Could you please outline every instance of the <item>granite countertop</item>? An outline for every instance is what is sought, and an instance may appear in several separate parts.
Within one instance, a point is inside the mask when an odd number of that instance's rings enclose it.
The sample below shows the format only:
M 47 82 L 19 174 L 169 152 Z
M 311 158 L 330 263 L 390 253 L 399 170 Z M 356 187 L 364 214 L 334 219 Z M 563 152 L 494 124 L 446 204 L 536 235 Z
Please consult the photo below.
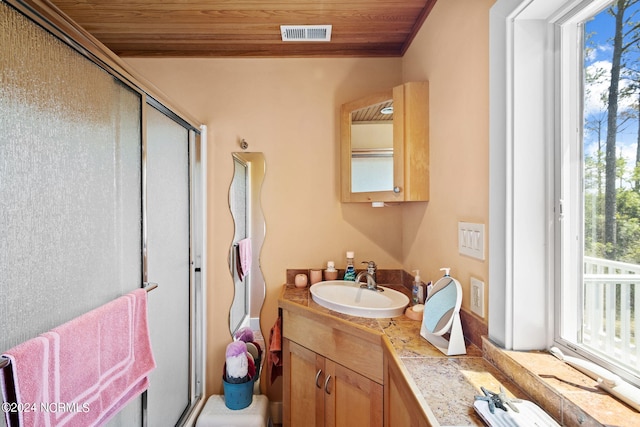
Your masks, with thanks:
M 418 401 L 424 401 L 441 426 L 481 426 L 486 425 L 473 408 L 474 396 L 482 394 L 480 386 L 496 392 L 502 387 L 507 391 L 507 395 L 535 402 L 560 424 L 568 427 L 627 426 L 640 426 L 640 413 L 597 387 L 597 382 L 544 351 L 515 351 L 501 349 L 485 337 L 482 338 L 482 349 L 467 342 L 467 354 L 458 356 L 446 356 L 419 335 L 421 322 L 402 316 L 394 318 L 370 319 L 346 315 L 324 308 L 313 301 L 308 288 L 299 289 L 292 285 L 284 285 L 279 302 L 280 307 L 290 309 L 303 307 L 319 314 L 337 318 L 386 337 L 386 341 L 390 342 L 401 367 L 413 389 L 421 392 Z M 403 285 L 382 285 L 398 290 L 409 296 L 409 290 Z M 397 283 L 392 276 L 390 283 Z
M 414 383 L 440 424 L 444 426 L 484 426 L 485 424 L 473 408 L 474 396 L 482 395 L 481 386 L 497 393 L 503 386 L 509 395 L 519 398 L 528 399 L 526 395 L 495 367 L 484 359 L 481 349 L 472 344 L 467 344 L 467 354 L 459 356 L 446 356 L 419 335 L 421 322 L 402 316 L 394 318 L 372 319 L 356 317 L 338 313 L 323 307 L 313 301 L 308 288 L 299 289 L 292 285 L 284 285 L 280 300 L 280 306 L 285 308 L 291 303 L 307 307 L 320 313 L 336 317 L 387 336 L 392 344 L 398 358 L 411 377 L 407 379 Z M 402 286 L 383 285 L 407 293 L 407 289 Z

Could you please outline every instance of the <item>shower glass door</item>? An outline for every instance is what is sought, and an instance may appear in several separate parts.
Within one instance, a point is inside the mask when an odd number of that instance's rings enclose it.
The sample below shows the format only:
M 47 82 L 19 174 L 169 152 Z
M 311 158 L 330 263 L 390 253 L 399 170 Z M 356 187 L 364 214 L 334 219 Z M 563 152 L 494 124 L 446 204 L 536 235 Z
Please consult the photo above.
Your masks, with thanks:
M 4 2 L 0 2 L 0 317 L 2 324 L 0 335 L 0 353 L 108 302 L 141 286 L 142 270 L 141 124 L 142 98 L 140 93 L 124 84 Z M 141 399 L 136 399 L 112 418 L 110 425 L 131 426 L 141 423 Z M 5 425 L 4 414 L 0 414 L 0 426 Z
M 149 295 L 149 307 L 148 312 L 152 346 L 157 364 L 157 368 L 150 377 L 150 386 L 147 397 L 147 421 L 150 426 L 177 425 L 190 408 L 193 400 L 192 379 L 192 357 L 195 353 L 192 344 L 197 338 L 192 327 L 195 323 L 192 312 L 196 270 L 193 258 L 190 208 L 192 187 L 190 177 L 190 148 L 193 144 L 192 132 L 163 112 L 147 105 L 146 182 L 146 280 L 158 283 L 158 288 Z
M 204 247 L 203 137 L 198 129 L 155 100 L 129 76 L 86 53 L 92 49 L 68 36 L 55 37 L 61 30 L 22 4 L 21 0 L 0 0 L 0 315 L 3 327 L 0 336 L 0 353 L 20 343 L 142 286 L 142 281 L 158 283 L 159 287 L 148 295 L 149 328 L 157 368 L 153 371 L 147 396 L 133 400 L 109 421 L 108 426 L 181 426 L 203 397 L 204 281 L 201 270 Z M 0 427 L 6 423 L 0 413 Z

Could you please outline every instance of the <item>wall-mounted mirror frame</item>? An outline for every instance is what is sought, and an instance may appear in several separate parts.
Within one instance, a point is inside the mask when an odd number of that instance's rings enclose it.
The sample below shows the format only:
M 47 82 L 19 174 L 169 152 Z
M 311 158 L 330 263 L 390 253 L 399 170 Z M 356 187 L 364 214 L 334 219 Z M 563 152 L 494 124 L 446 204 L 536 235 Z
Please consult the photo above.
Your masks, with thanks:
M 234 334 L 239 328 L 248 326 L 255 331 L 260 331 L 260 312 L 264 301 L 266 290 L 265 282 L 260 266 L 260 255 L 265 236 L 266 226 L 261 204 L 261 191 L 266 171 L 266 162 L 263 152 L 233 152 L 232 157 L 234 168 L 234 173 L 229 192 L 229 205 L 234 222 L 234 236 L 229 252 L 229 268 L 234 284 L 234 298 L 230 308 L 229 321 L 230 334 Z

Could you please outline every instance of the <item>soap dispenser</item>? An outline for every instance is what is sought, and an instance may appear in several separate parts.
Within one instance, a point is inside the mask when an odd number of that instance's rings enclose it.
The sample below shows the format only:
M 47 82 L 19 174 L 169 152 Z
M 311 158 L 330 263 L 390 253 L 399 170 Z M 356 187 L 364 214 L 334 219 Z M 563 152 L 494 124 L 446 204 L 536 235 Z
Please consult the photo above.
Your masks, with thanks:
M 412 270 L 416 273 L 412 289 L 412 305 L 421 304 L 424 302 L 424 297 L 423 293 L 424 293 L 421 281 L 420 274 L 419 270 Z

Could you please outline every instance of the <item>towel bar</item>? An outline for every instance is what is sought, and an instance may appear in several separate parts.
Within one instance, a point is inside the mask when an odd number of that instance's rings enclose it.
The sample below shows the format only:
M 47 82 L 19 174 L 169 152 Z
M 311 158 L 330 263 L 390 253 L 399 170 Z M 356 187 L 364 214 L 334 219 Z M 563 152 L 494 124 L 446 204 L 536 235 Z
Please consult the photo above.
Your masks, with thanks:
M 158 284 L 153 282 L 144 282 L 145 286 L 143 287 L 146 291 L 147 293 L 157 288 L 158 286 Z
M 7 358 L 3 356 L 0 356 L 0 369 L 3 369 L 10 365 L 10 359 Z M 155 283 L 145 283 L 144 289 L 145 289 L 147 293 L 157 288 L 159 284 Z

